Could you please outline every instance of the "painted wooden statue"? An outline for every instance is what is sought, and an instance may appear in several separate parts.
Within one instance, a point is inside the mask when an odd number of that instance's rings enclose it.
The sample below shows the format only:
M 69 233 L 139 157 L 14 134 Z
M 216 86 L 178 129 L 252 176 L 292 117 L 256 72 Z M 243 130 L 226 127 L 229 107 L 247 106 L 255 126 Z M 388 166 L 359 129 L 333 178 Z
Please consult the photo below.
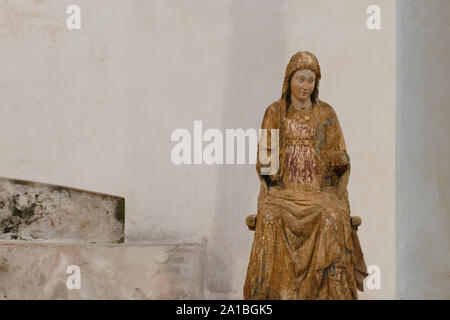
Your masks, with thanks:
M 244 288 L 244 299 L 357 299 L 357 289 L 363 290 L 362 280 L 368 275 L 356 231 L 361 219 L 350 216 L 347 187 L 350 171 L 350 163 L 339 121 L 332 107 L 318 98 L 321 70 L 317 59 L 311 52 L 298 52 L 291 59 L 286 69 L 281 98 L 267 108 L 263 120 L 262 129 L 267 129 L 267 139 L 259 143 L 257 169 L 261 181 L 257 215 L 246 218 L 249 228 L 255 232 Z M 273 152 L 278 153 L 279 168 L 274 172 L 267 174 L 263 172 L 269 165 L 260 161 L 261 151 L 270 157 Z M 277 145 L 273 144 L 272 132 L 278 132 Z

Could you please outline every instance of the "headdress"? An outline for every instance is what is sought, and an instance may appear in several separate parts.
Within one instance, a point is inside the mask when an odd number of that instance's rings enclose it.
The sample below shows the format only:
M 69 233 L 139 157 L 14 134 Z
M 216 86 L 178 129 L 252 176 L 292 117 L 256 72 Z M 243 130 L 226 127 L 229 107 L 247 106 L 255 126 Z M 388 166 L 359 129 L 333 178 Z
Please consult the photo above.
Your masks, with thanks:
M 282 98 L 286 99 L 286 95 L 288 91 L 290 84 L 290 78 L 294 72 L 300 69 L 307 69 L 315 72 L 316 76 L 316 88 L 318 88 L 320 77 L 321 79 L 321 72 L 319 63 L 315 55 L 307 51 L 300 51 L 292 56 L 288 65 L 287 66 L 284 79 L 282 91 Z

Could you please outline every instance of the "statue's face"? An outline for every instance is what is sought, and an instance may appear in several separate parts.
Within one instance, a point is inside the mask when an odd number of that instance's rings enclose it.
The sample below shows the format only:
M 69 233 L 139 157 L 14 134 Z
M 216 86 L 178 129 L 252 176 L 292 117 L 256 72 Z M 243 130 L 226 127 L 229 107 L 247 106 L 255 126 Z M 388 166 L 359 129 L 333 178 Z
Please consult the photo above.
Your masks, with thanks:
M 306 69 L 297 70 L 292 77 L 290 87 L 292 95 L 297 99 L 301 101 L 308 99 L 314 90 L 316 81 L 316 76 L 314 72 Z

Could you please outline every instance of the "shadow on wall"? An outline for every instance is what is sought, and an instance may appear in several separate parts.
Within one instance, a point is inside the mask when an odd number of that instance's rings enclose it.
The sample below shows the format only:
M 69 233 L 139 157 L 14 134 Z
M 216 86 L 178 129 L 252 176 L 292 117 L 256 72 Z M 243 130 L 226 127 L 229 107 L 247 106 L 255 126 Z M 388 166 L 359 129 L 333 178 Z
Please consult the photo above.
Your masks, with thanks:
M 397 2 L 398 21 L 397 42 L 397 113 L 396 188 L 397 192 L 396 225 L 396 249 L 397 299 L 450 299 L 450 172 L 449 168 L 450 146 L 448 142 L 450 131 L 448 124 L 450 120 L 450 95 L 448 89 L 450 66 L 448 58 L 450 51 L 450 39 L 448 35 L 450 24 L 450 3 L 446 0 L 436 0 L 425 3 L 418 0 Z
M 250 0 L 244 1 L 234 0 L 231 5 L 232 32 L 230 36 L 229 54 L 226 63 L 226 72 L 224 102 L 224 108 L 222 116 L 222 129 L 259 128 L 264 114 L 265 108 L 280 96 L 286 48 L 282 15 L 283 2 L 268 0 Z M 248 212 L 250 205 L 258 191 L 259 184 L 254 165 L 236 165 L 220 165 L 219 173 L 211 243 L 208 247 L 207 276 L 206 289 L 212 298 L 234 298 L 242 296 L 242 292 L 251 245 L 245 224 L 245 216 L 256 213 L 256 208 L 251 208 L 252 212 Z M 233 264 L 239 268 L 239 274 L 233 275 Z M 248 150 L 245 160 L 248 164 Z

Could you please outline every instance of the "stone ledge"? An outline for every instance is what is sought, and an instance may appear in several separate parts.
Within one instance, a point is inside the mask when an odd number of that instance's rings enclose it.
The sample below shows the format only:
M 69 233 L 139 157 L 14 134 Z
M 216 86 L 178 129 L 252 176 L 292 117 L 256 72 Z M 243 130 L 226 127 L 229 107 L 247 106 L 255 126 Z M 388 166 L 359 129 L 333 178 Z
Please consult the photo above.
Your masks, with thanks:
M 204 299 L 203 263 L 204 255 L 203 244 L 173 244 L 168 245 L 134 244 L 119 244 L 115 245 L 39 242 L 9 241 L 0 241 L 0 299 Z M 68 290 L 66 282 L 71 275 L 66 272 L 69 265 L 76 265 L 80 267 L 81 281 L 81 288 Z
M 49 184 L 5 178 L 0 177 L 0 239 L 35 240 L 62 240 L 97 243 L 119 243 L 124 242 L 125 198 Z

